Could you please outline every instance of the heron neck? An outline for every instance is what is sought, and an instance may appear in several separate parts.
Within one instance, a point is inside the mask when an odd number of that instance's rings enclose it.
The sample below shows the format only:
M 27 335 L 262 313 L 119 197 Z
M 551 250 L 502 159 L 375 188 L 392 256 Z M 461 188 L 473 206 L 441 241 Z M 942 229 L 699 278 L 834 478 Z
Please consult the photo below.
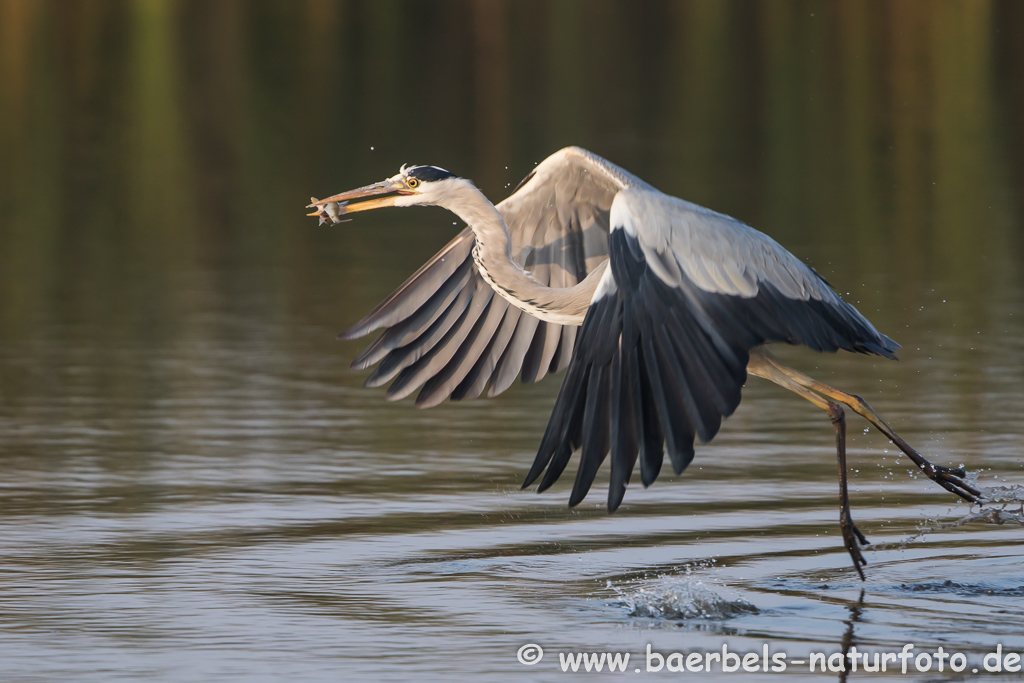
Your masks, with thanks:
M 466 184 L 453 193 L 443 206 L 459 216 L 474 231 L 475 239 L 473 258 L 481 275 L 494 291 L 515 306 L 544 321 L 559 324 L 581 325 L 588 309 L 591 299 L 606 266 L 606 260 L 578 284 L 567 288 L 553 288 L 542 283 L 515 261 L 508 229 L 503 217 L 490 201 L 473 185 Z

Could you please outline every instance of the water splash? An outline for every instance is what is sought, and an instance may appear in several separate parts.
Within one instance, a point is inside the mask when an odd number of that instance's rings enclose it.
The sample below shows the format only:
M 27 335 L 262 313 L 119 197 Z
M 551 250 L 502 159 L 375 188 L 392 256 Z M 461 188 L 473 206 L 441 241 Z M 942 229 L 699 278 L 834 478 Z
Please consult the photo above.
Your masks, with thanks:
M 873 550 L 891 549 L 904 550 L 911 544 L 919 541 L 932 532 L 962 527 L 974 523 L 984 523 L 1001 525 L 1008 524 L 1014 524 L 1024 526 L 1024 505 L 1019 509 L 1007 509 L 1008 505 L 1015 503 L 1017 499 L 1010 499 L 1005 502 L 1003 506 L 998 508 L 990 507 L 975 509 L 958 519 L 952 521 L 944 522 L 934 519 L 927 519 L 917 525 L 917 533 L 899 541 L 889 543 L 883 542 L 873 544 Z
M 671 621 L 722 620 L 745 614 L 755 614 L 760 611 L 750 602 L 737 595 L 728 596 L 724 593 L 735 593 L 723 585 L 711 585 L 703 578 L 690 574 L 691 568 L 687 566 L 687 576 L 662 576 L 652 581 L 644 581 L 644 585 L 634 588 L 623 589 L 608 582 L 608 587 L 617 594 L 621 605 L 627 609 L 629 616 Z
M 1019 485 L 999 486 L 984 486 L 979 481 L 980 471 L 968 471 L 963 479 L 969 485 L 980 492 L 979 501 L 980 508 L 972 506 L 971 511 L 959 519 L 948 522 L 940 522 L 936 520 L 927 520 L 918 526 L 918 533 L 903 542 L 903 546 L 920 539 L 934 531 L 961 527 L 971 523 L 982 522 L 1001 525 L 1006 524 L 1016 524 L 1024 526 L 1024 486 Z
M 968 471 L 963 479 L 968 484 L 980 492 L 979 502 L 984 505 L 1000 504 L 1020 504 L 1024 507 L 1024 486 L 1020 485 L 996 486 L 983 486 L 978 482 L 980 471 Z

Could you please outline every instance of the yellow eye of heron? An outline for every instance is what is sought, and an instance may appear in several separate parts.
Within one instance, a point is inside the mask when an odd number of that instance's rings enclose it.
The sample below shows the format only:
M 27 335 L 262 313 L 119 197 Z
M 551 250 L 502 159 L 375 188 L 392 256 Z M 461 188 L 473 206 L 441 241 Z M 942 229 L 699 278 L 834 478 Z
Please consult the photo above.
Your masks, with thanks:
M 418 186 L 420 181 L 418 179 L 414 178 L 409 178 L 407 181 L 407 186 L 411 188 L 414 188 Z

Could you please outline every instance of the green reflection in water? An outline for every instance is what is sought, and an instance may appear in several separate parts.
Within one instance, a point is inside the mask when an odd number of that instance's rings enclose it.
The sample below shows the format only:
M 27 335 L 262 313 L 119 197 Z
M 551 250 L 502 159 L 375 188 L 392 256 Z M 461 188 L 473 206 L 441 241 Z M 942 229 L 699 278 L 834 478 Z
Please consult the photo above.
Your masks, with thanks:
M 299 368 L 305 352 L 349 358 L 358 345 L 331 346 L 330 334 L 358 318 L 457 230 L 442 211 L 372 215 L 335 229 L 318 228 L 301 214 L 307 197 L 377 180 L 404 162 L 434 162 L 473 178 L 496 200 L 538 161 L 565 143 L 589 146 L 670 192 L 738 216 L 773 235 L 818 269 L 912 355 L 951 346 L 957 377 L 978 376 L 978 339 L 1006 339 L 1020 333 L 1024 138 L 1018 122 L 1024 101 L 1024 51 L 1006 27 L 1021 24 L 1021 5 L 1013 2 L 582 2 L 174 2 L 158 0 L 61 3 L 0 0 L 0 343 L 24 363 L 0 363 L 0 395 L 7 406 L 47 402 L 74 390 L 89 391 L 96 407 L 64 407 L 61 418 L 100 417 L 115 403 L 152 405 L 166 394 L 192 395 L 198 383 L 183 368 L 204 364 L 203 345 L 228 339 L 244 357 L 284 355 Z M 888 370 L 898 383 L 927 398 L 930 384 L 901 369 Z M 980 419 L 973 394 L 958 397 L 966 414 Z M 335 369 L 339 384 L 357 385 L 361 376 Z M 167 380 L 167 359 L 180 363 Z

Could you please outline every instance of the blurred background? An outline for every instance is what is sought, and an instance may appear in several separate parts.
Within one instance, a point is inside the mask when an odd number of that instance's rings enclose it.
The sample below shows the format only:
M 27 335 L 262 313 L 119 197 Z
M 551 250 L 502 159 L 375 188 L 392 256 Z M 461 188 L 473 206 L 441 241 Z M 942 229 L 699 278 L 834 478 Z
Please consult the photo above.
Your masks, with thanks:
M 392 176 L 403 163 L 434 164 L 471 179 L 496 203 L 543 158 L 565 145 L 583 145 L 670 193 L 737 217 L 772 236 L 815 268 L 903 349 L 901 363 L 793 353 L 794 364 L 865 396 L 913 443 L 942 463 L 965 461 L 1019 478 L 1024 336 L 1024 3 L 1014 0 L 669 1 L 541 0 L 0 0 L 0 452 L 4 613 L 0 624 L 15 634 L 4 661 L 39 667 L 17 648 L 55 654 L 76 674 L 94 670 L 96 657 L 123 657 L 136 676 L 182 671 L 174 648 L 245 632 L 236 641 L 258 644 L 231 671 L 255 681 L 243 660 L 283 652 L 280 674 L 326 637 L 317 613 L 354 649 L 328 644 L 351 662 L 383 642 L 419 643 L 432 626 L 404 608 L 431 595 L 431 610 L 446 601 L 427 590 L 392 598 L 402 609 L 344 601 L 317 580 L 364 552 L 356 539 L 382 535 L 415 559 L 449 541 L 388 535 L 448 528 L 484 531 L 466 556 L 529 556 L 535 527 L 500 537 L 506 505 L 565 520 L 564 491 L 549 497 L 509 498 L 535 449 L 559 382 L 515 388 L 499 400 L 416 413 L 409 404 L 389 405 L 346 366 L 363 344 L 333 340 L 460 230 L 443 210 L 375 212 L 331 228 L 304 216 L 307 201 Z M 794 556 L 816 556 L 819 535 L 835 528 L 831 430 L 813 410 L 758 385 L 712 446 L 699 477 L 722 480 L 722 500 L 735 507 L 736 485 L 772 481 L 818 481 L 814 522 L 789 531 Z M 649 492 L 629 492 L 634 514 L 668 514 L 665 500 L 696 489 L 660 483 Z M 469 638 L 498 621 L 517 634 L 513 608 L 499 601 L 462 620 Z M 138 660 L 125 653 L 120 628 L 155 635 Z M 811 489 L 792 490 L 757 513 L 803 505 Z M 588 584 L 557 585 L 585 602 L 611 571 Z M 631 530 L 608 531 L 609 548 L 644 541 Z M 853 453 L 883 449 L 851 426 Z M 560 581 L 575 565 L 536 570 L 537 581 Z M 888 487 L 889 476 L 872 468 L 858 485 Z M 322 540 L 334 550 L 315 559 L 300 553 Z M 921 482 L 911 483 L 929 500 L 948 500 Z M 793 637 L 818 638 L 821 623 L 811 623 Z M 451 661 L 437 642 L 424 661 Z M 774 577 L 786 567 L 769 565 L 750 574 Z M 627 565 L 635 556 L 625 549 L 608 566 Z M 264 637 L 284 628 L 291 646 Z M 214 575 L 222 594 L 196 581 Z M 391 589 L 410 577 L 395 569 Z M 201 613 L 216 633 L 190 620 Z M 600 495 L 586 503 L 600 516 Z
M 1018 338 L 1021 327 L 1024 242 L 1024 48 L 1014 28 L 1024 25 L 1024 5 L 1010 0 L 779 2 L 458 1 L 446 2 L 350 1 L 0 0 L 0 347 L 19 361 L 0 363 L 0 404 L 13 411 L 29 397 L 43 401 L 67 394 L 70 382 L 133 402 L 167 391 L 174 369 L 155 370 L 161 356 L 234 335 L 263 344 L 309 343 L 321 353 L 351 358 L 361 346 L 332 340 L 457 232 L 445 211 L 382 212 L 336 228 L 319 228 L 302 214 L 310 195 L 323 196 L 392 175 L 402 163 L 430 163 L 473 179 L 496 203 L 545 156 L 569 143 L 590 148 L 668 192 L 732 215 L 770 234 L 815 267 L 884 331 L 908 347 L 935 351 L 947 335 L 963 374 L 978 364 L 976 337 Z M 117 352 L 136 351 L 141 368 L 127 375 Z M 69 352 L 90 360 L 74 374 L 65 373 Z
M 254 315 L 320 316 L 311 287 L 332 286 L 336 295 L 330 313 L 341 327 L 455 231 L 440 212 L 378 216 L 330 232 L 309 224 L 300 211 L 312 193 L 321 196 L 387 176 L 405 162 L 439 164 L 475 181 L 496 202 L 546 155 L 569 143 L 588 147 L 669 192 L 738 216 L 810 260 L 842 289 L 879 272 L 871 291 L 898 292 L 897 281 L 946 284 L 966 325 L 997 325 L 993 302 L 1020 288 L 1024 205 L 1024 49 L 1014 28 L 1024 25 L 1024 7 L 1014 1 L 864 2 L 560 2 L 236 1 L 1 0 L 0 22 L 0 336 L 6 343 L 29 341 L 57 322 L 93 322 L 92 334 L 166 345 L 188 332 L 190 313 L 212 298 L 234 302 L 238 288 L 261 287 Z M 892 332 L 921 294 L 912 288 L 871 317 Z M 369 226 L 385 224 L 401 230 L 378 236 Z M 276 273 L 249 284 L 253 271 Z

